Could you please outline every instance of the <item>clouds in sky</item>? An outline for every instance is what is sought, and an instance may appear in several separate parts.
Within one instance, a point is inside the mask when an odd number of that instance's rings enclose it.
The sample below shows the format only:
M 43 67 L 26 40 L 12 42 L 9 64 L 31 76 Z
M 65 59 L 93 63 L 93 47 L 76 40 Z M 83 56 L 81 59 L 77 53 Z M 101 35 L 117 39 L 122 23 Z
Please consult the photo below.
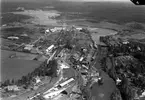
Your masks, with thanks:
M 91 2 L 107 2 L 105 1 L 110 2 L 130 2 L 130 0 L 59 0 L 62 1 L 78 1 Z
M 110 2 L 108 1 L 113 2 L 130 2 L 130 0 L 1 0 L 4 1 L 69 1 L 74 2 L 72 1 L 77 2 L 107 2 L 105 1 Z

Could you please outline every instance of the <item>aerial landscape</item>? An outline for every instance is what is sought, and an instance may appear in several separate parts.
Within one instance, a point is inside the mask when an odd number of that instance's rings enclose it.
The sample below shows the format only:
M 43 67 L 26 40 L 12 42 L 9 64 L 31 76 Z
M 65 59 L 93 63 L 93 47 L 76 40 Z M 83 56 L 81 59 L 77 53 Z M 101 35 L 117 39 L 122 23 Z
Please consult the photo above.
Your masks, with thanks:
M 1 14 L 0 18 L 1 22 L 0 27 L 1 34 L 0 35 L 1 42 L 0 43 L 1 52 L 0 85 L 0 100 L 145 100 L 145 26 L 145 6 L 143 5 L 139 6 L 135 5 L 128 0 L 83 0 L 77 1 L 79 0 L 1 0 Z

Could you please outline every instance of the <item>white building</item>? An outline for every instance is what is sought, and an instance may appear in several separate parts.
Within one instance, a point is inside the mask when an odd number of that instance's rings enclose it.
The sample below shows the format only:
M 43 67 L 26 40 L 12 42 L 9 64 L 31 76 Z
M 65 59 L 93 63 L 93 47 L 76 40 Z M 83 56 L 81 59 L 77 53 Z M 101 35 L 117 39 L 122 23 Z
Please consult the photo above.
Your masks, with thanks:
M 117 79 L 116 82 L 117 86 L 122 80 L 121 81 L 118 77 Z
M 84 28 L 79 27 L 75 29 L 77 29 L 78 30 L 80 31 Z
M 141 49 L 138 45 L 137 50 L 141 51 Z
M 27 34 L 22 34 L 21 36 L 27 37 L 29 35 Z
M 56 27 L 52 29 L 49 30 L 52 32 L 60 31 L 66 29 L 62 27 Z
M 18 86 L 16 85 L 10 85 L 12 86 L 8 86 L 5 88 L 9 90 L 7 91 L 19 91 L 20 90 Z
M 86 69 L 88 69 L 88 67 L 84 65 L 81 66 L 84 67 Z
M 66 85 L 67 84 L 68 84 L 73 81 L 74 81 L 74 78 L 70 78 L 70 79 L 60 84 L 61 87 L 62 85 L 62 87 Z
M 52 60 L 56 52 L 56 50 L 49 58 L 47 61 L 47 65 L 51 59 Z
M 79 61 L 81 62 L 84 58 L 85 57 L 81 57 Z
M 57 85 L 56 87 L 53 87 L 47 91 L 43 93 L 43 97 L 46 99 L 51 99 L 55 97 L 61 93 L 63 91 L 67 89 L 67 87 L 65 88 L 58 89 Z M 70 78 L 70 79 L 60 84 L 58 84 L 62 87 L 71 82 L 75 80 L 72 78 Z
M 44 33 L 49 33 L 51 31 L 48 29 L 44 31 L 46 32 Z
M 47 54 L 48 53 L 54 48 L 54 45 L 50 45 L 52 46 L 49 46 L 46 50 Z
M 3 24 L 2 27 L 6 27 L 7 25 L 8 24 Z
M 13 36 L 9 36 L 8 39 L 17 40 L 19 39 L 19 37 Z
M 97 50 L 98 48 L 98 46 L 96 42 L 95 42 L 94 46 Z
M 58 95 L 67 88 L 64 88 L 59 90 L 53 91 L 52 91 L 48 93 L 43 96 L 45 99 L 51 99 Z
M 35 78 L 36 84 L 41 82 L 40 77 L 36 76 L 38 77 Z

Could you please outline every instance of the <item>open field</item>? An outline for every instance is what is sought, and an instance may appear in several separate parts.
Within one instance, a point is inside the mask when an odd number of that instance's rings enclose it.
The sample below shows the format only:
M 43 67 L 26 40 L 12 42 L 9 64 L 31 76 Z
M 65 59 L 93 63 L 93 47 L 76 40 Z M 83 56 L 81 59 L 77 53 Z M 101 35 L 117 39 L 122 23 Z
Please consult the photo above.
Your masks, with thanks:
M 33 61 L 32 59 L 37 55 L 34 55 L 22 53 L 17 52 L 9 51 L 2 50 L 1 53 L 2 53 L 1 62 L 1 72 L 0 74 L 2 75 L 1 79 L 2 77 L 1 81 L 3 81 L 7 79 L 18 79 L 27 74 L 30 72 L 31 72 L 41 64 L 41 62 L 37 61 Z M 17 53 L 15 54 L 19 56 L 17 57 L 21 57 L 19 59 L 15 58 L 9 58 L 10 55 L 14 53 Z
M 34 54 L 25 53 L 12 51 L 2 50 L 1 49 L 2 55 L 2 60 L 6 61 L 4 60 L 8 58 L 12 55 L 15 54 L 17 55 L 13 58 L 19 59 L 28 60 L 32 60 L 36 57 L 38 56 Z

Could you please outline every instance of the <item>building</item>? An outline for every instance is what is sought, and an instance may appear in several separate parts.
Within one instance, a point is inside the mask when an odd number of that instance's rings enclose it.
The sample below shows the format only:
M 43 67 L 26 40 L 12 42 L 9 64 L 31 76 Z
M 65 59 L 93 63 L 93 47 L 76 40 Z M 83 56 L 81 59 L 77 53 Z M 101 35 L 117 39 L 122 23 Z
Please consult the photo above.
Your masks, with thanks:
M 82 29 L 83 28 L 80 27 L 76 28 L 77 30 L 81 31 Z
M 12 86 L 8 86 L 5 88 L 9 91 L 19 91 L 21 89 L 16 85 L 10 85 Z
M 36 84 L 41 82 L 40 77 L 38 76 L 35 78 Z
M 49 54 L 50 50 L 51 52 L 54 47 L 54 45 L 49 46 L 46 50 L 47 54 L 48 52 Z
M 128 44 L 129 42 L 128 41 L 124 41 L 123 44 Z
M 49 33 L 50 31 L 50 29 L 46 29 L 45 32 L 45 33 Z
M 84 65 L 82 65 L 83 68 L 88 69 L 88 67 Z
M 48 92 L 50 93 L 46 93 L 43 97 L 46 99 L 51 99 L 57 96 L 67 88 L 64 88 L 59 90 Z
M 65 85 L 70 83 L 70 82 L 74 81 L 74 78 L 70 78 L 70 79 L 60 84 L 61 87 L 65 86 Z
M 19 38 L 20 37 L 13 36 L 9 36 L 8 39 L 14 40 L 18 40 Z
M 15 9 L 19 11 L 24 11 L 26 9 L 23 7 L 19 7 Z
M 7 25 L 8 24 L 3 24 L 2 27 L 6 27 Z
M 43 97 L 46 99 L 51 99 L 57 96 L 69 87 L 70 86 L 64 87 L 64 86 L 69 84 L 70 82 L 74 81 L 74 78 L 70 78 L 70 79 L 54 87 L 53 87 L 45 92 L 43 93 Z M 65 88 L 62 88 L 63 87 Z
M 52 60 L 56 53 L 56 50 L 49 58 L 48 60 L 47 58 L 47 64 L 49 64 L 49 61 Z
M 20 36 L 26 37 L 29 35 L 27 34 L 23 34 Z
M 32 50 L 32 49 L 34 45 L 26 44 L 28 45 L 25 45 L 24 49 L 26 50 L 30 50 L 28 51 Z

